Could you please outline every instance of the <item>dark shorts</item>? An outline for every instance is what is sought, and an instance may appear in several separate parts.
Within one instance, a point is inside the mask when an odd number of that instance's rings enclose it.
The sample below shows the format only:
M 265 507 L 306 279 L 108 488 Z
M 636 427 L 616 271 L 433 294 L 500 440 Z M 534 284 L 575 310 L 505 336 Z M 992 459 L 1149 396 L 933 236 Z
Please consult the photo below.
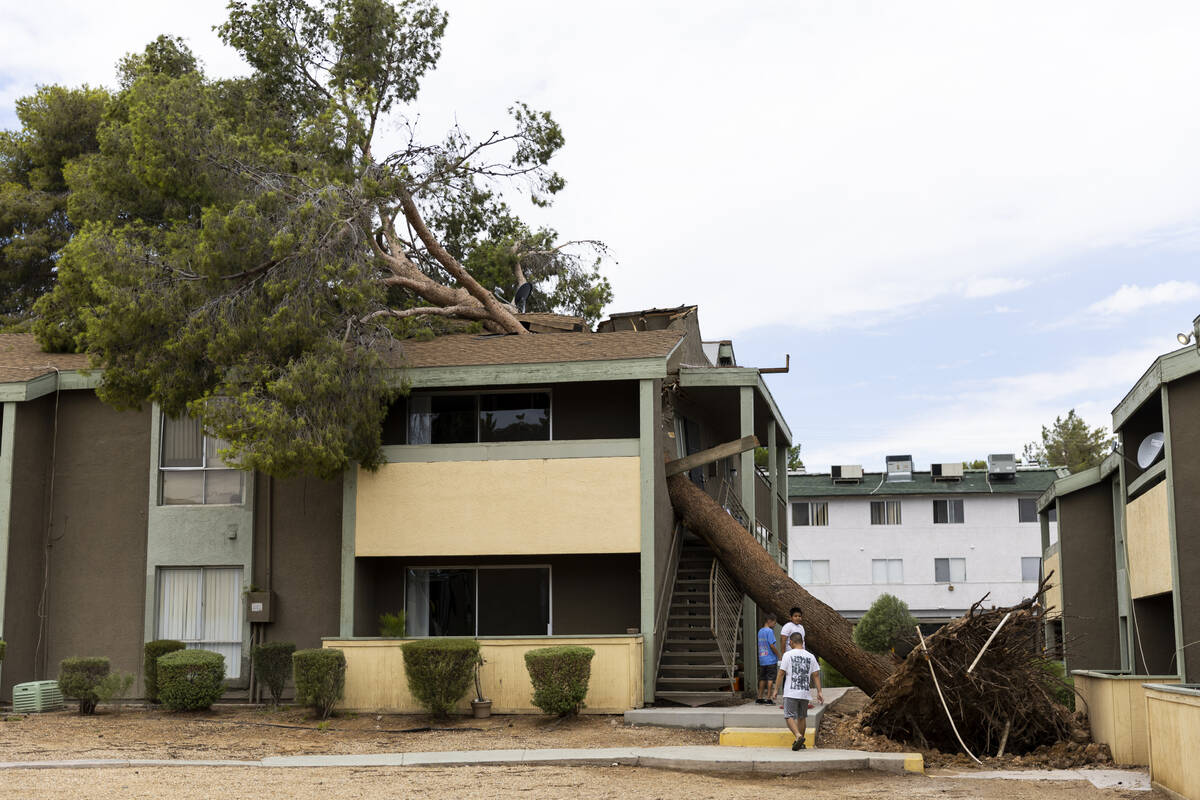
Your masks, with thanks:
M 776 680 L 778 669 L 778 664 L 759 665 L 759 681 L 762 682 L 774 683 Z
M 785 698 L 784 699 L 784 715 L 785 719 L 805 719 L 807 714 L 809 703 L 809 699 Z

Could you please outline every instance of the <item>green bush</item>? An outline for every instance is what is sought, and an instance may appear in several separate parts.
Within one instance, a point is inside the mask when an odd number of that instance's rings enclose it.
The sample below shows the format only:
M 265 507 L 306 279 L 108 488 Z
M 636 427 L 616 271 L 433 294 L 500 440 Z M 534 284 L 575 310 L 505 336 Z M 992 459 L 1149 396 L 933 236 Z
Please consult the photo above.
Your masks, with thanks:
M 95 692 L 99 702 L 110 703 L 124 699 L 135 681 L 135 677 L 132 673 L 118 672 L 110 672 L 97 685 Z M 119 710 L 119 705 L 115 707 Z
M 821 682 L 823 688 L 850 687 L 854 685 L 823 658 L 819 658 Z
M 534 690 L 532 703 L 546 713 L 562 716 L 576 713 L 582 705 L 588 690 L 592 659 L 595 653 L 592 648 L 577 646 L 558 646 L 531 650 L 525 653 L 525 660 Z
M 1042 663 L 1042 667 L 1046 674 L 1047 687 L 1051 692 L 1058 703 L 1065 706 L 1073 711 L 1075 708 L 1076 696 L 1074 688 L 1073 676 L 1066 672 L 1064 661 L 1046 661 Z
M 402 650 L 407 680 L 410 691 L 416 700 L 431 713 L 437 716 L 447 716 L 466 693 L 473 680 L 475 666 L 480 657 L 478 641 L 473 639 L 440 638 L 436 639 L 425 639 L 404 644 Z
M 84 715 L 94 714 L 98 697 L 96 690 L 110 670 L 110 662 L 108 658 L 100 657 L 64 658 L 60 663 L 60 671 L 58 679 L 59 688 L 64 696 L 79 700 L 79 714 Z
M 144 648 L 143 670 L 146 700 L 151 703 L 159 702 L 158 696 L 157 663 L 158 658 L 168 653 L 185 649 L 185 645 L 181 641 L 171 640 L 156 640 L 145 643 Z
M 908 632 L 914 630 L 917 623 L 905 603 L 893 595 L 885 593 L 879 596 L 853 630 L 853 639 L 858 646 L 870 652 L 885 653 L 893 649 L 897 642 L 905 640 Z
M 343 697 L 345 684 L 346 663 L 344 653 L 337 649 L 318 649 L 297 650 L 292 656 L 297 701 L 314 709 L 322 719 L 327 719 L 331 713 L 335 704 Z
M 403 638 L 406 634 L 406 618 L 404 610 L 394 613 L 384 612 L 379 615 L 379 635 L 382 637 L 393 638 Z
M 167 653 L 157 660 L 158 695 L 161 703 L 171 711 L 189 711 L 206 710 L 221 697 L 224 689 L 223 683 L 225 676 L 225 658 L 219 653 L 196 649 L 186 649 Z
M 296 649 L 294 643 L 286 642 L 268 642 L 252 647 L 251 656 L 256 681 L 260 687 L 266 686 L 272 697 L 274 705 L 280 704 L 284 687 L 292 668 L 292 656 Z

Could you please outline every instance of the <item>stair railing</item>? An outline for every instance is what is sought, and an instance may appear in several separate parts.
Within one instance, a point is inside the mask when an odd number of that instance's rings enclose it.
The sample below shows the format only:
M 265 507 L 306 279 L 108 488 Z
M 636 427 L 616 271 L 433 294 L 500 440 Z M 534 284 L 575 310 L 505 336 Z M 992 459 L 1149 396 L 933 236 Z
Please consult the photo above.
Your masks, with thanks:
M 743 602 L 743 594 L 723 567 L 718 559 L 714 559 L 710 573 L 709 589 L 710 593 L 710 629 L 719 651 L 732 687 L 736 670 L 737 644 L 741 621 Z
M 674 529 L 669 551 L 667 568 L 664 577 L 662 586 L 659 593 L 655 624 L 655 646 L 657 650 L 654 665 L 654 673 L 656 677 L 659 673 L 661 668 L 661 661 L 665 645 L 670 612 L 670 606 L 675 585 L 682 546 L 682 523 L 676 522 Z

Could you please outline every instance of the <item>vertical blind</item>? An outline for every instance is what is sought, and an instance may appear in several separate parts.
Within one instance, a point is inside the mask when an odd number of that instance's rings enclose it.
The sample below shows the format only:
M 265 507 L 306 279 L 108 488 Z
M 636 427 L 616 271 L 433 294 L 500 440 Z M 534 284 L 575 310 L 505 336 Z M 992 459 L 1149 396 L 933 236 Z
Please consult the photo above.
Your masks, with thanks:
M 182 640 L 189 648 L 209 650 L 223 654 L 226 664 L 226 678 L 240 678 L 242 647 L 241 599 L 242 567 L 221 567 L 216 568 L 160 568 L 158 586 L 159 603 L 158 638 Z

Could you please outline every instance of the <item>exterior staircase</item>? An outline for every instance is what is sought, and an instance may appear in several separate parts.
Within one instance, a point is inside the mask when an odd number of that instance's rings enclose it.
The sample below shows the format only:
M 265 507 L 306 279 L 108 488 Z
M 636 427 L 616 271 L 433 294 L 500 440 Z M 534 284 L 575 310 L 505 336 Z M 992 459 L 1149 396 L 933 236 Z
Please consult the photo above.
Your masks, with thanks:
M 712 614 L 710 584 L 715 556 L 699 538 L 686 533 L 683 540 L 668 613 L 665 639 L 656 682 L 655 700 L 674 702 L 690 706 L 698 706 L 738 697 L 731 687 L 731 668 L 725 662 L 711 630 Z

